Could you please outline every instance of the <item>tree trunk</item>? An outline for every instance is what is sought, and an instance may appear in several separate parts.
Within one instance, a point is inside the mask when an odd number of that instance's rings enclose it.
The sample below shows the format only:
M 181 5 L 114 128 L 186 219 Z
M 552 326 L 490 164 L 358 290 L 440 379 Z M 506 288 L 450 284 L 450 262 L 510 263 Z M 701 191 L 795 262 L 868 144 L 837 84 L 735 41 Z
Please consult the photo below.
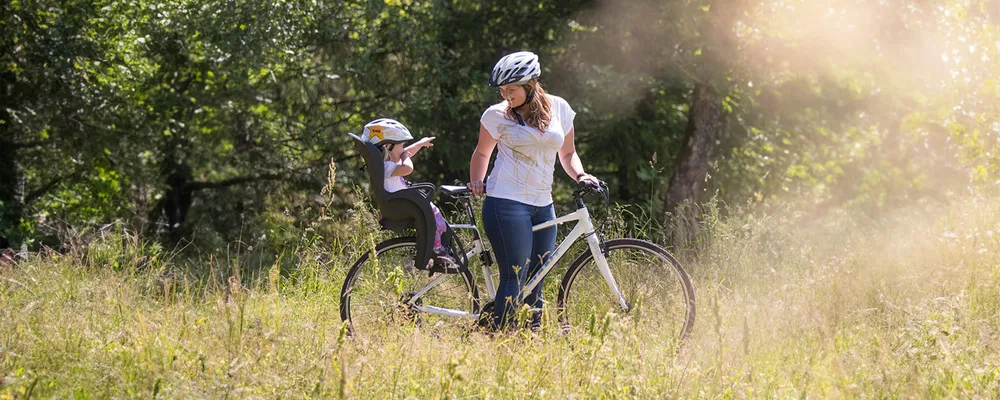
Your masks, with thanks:
M 167 219 L 167 230 L 169 239 L 172 244 L 177 244 L 186 236 L 188 229 L 186 222 L 186 217 L 191 205 L 193 201 L 192 191 L 189 185 L 192 179 L 191 170 L 185 163 L 177 163 L 170 169 L 172 170 L 166 179 L 168 187 L 164 196 L 164 203 L 163 209 Z
M 193 201 L 193 190 L 191 186 L 193 179 L 190 167 L 183 162 L 179 162 L 174 152 L 177 142 L 171 140 L 167 146 L 167 157 L 163 160 L 162 172 L 166 186 L 166 190 L 163 196 L 150 210 L 146 235 L 152 235 L 156 234 L 163 218 L 165 218 L 165 238 L 169 244 L 177 244 L 183 239 L 187 232 L 186 216 Z
M 16 149 L 13 142 L 9 140 L 10 134 L 10 124 L 3 124 L 0 130 L 0 152 L 0 249 L 19 245 L 14 242 L 16 236 L 16 230 L 19 229 L 21 212 L 18 189 L 18 174 L 16 161 Z
M 673 174 L 669 182 L 665 198 L 665 210 L 667 219 L 672 215 L 682 218 L 686 225 L 696 229 L 696 212 L 694 208 L 699 193 L 705 181 L 718 130 L 720 129 L 722 120 L 722 107 L 715 90 L 707 84 L 697 83 L 694 89 L 686 127 L 684 144 L 676 162 Z M 690 239 L 693 232 L 680 233 L 682 240 Z M 683 211 L 678 214 L 677 208 L 683 205 Z
M 21 188 L 17 160 L 17 151 L 12 116 L 7 110 L 17 108 L 14 97 L 14 86 L 16 82 L 16 75 L 12 72 L 6 72 L 2 74 L 2 92 L 4 100 L 0 104 L 0 118 L 3 122 L 0 126 L 0 249 L 20 245 L 16 242 L 20 224 L 21 212 Z

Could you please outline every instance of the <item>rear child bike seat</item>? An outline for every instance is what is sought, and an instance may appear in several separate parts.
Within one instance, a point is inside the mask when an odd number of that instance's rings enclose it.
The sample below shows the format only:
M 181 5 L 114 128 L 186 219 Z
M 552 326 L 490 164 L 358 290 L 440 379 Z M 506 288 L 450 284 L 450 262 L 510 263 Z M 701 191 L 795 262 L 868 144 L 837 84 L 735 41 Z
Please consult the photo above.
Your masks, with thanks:
M 415 259 L 417 268 L 425 269 L 427 264 L 433 253 L 433 236 L 436 230 L 436 223 L 431 206 L 431 201 L 436 189 L 434 185 L 429 183 L 421 183 L 413 184 L 409 187 L 395 192 L 386 191 L 384 185 L 384 157 L 381 151 L 377 146 L 364 141 L 352 133 L 348 134 L 354 142 L 355 148 L 364 160 L 369 178 L 370 189 L 381 215 L 380 224 L 383 229 L 399 233 L 409 228 L 416 229 L 417 249 Z

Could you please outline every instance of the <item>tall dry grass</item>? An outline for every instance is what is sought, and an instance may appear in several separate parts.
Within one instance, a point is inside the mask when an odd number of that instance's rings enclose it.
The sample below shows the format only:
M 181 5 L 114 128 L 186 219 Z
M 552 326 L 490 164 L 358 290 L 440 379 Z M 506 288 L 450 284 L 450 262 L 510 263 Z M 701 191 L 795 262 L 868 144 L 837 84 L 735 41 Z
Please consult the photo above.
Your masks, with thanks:
M 247 265 L 245 254 L 224 254 L 193 261 L 181 259 L 119 230 L 67 254 L 43 253 L 0 265 L 0 399 L 37 397 L 248 398 L 752 398 L 763 397 L 856 398 L 1000 398 L 1000 198 L 978 194 L 949 204 L 918 204 L 875 219 L 838 212 L 817 216 L 787 212 L 741 212 L 724 218 L 710 207 L 693 248 L 681 250 L 697 287 L 699 314 L 693 336 L 678 353 L 663 345 L 657 332 L 636 331 L 634 326 L 608 317 L 564 335 L 555 329 L 488 336 L 460 324 L 432 327 L 398 324 L 347 338 L 338 313 L 339 289 L 350 261 L 378 238 L 360 222 L 341 221 L 346 236 L 306 242 L 286 252 L 270 265 Z M 356 221 L 371 217 L 360 209 Z

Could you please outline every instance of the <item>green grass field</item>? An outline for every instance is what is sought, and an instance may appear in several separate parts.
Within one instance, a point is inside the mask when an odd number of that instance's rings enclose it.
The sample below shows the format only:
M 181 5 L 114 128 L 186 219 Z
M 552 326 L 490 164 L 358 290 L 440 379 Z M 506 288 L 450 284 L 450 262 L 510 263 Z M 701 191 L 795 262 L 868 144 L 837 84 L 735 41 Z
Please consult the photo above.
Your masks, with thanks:
M 829 398 L 1000 398 L 1000 198 L 983 195 L 942 204 L 921 204 L 874 219 L 834 212 L 819 216 L 773 211 L 708 219 L 695 248 L 680 252 L 697 288 L 698 316 L 693 337 L 676 353 L 659 332 L 639 330 L 625 320 L 598 316 L 596 324 L 564 334 L 555 329 L 490 337 L 460 324 L 437 326 L 392 325 L 347 338 L 338 314 L 339 292 L 347 266 L 357 254 L 344 244 L 333 251 L 317 244 L 296 249 L 294 270 L 263 267 L 255 273 L 241 265 L 247 257 L 220 255 L 197 263 L 177 261 L 158 249 L 121 234 L 110 234 L 68 254 L 33 254 L 25 261 L 0 263 L 0 400 L 33 397 L 84 398 Z M 364 239 L 346 237 L 338 243 L 359 243 Z

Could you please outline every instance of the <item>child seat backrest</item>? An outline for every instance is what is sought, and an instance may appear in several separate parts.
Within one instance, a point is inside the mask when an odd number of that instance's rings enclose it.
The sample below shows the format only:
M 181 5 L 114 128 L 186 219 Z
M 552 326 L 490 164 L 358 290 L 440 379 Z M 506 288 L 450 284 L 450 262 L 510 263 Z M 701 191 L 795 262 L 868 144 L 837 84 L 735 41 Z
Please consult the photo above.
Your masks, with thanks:
M 385 191 L 384 180 L 384 161 L 382 152 L 377 146 L 364 141 L 356 135 L 349 133 L 355 145 L 356 150 L 361 154 L 365 163 L 370 183 L 370 189 L 381 215 L 380 225 L 385 229 L 399 233 L 408 228 L 414 228 L 416 232 L 417 246 L 415 267 L 425 269 L 428 261 L 433 253 L 433 237 L 436 227 L 436 222 L 430 206 L 435 189 L 434 185 L 427 183 L 422 183 L 394 192 Z

